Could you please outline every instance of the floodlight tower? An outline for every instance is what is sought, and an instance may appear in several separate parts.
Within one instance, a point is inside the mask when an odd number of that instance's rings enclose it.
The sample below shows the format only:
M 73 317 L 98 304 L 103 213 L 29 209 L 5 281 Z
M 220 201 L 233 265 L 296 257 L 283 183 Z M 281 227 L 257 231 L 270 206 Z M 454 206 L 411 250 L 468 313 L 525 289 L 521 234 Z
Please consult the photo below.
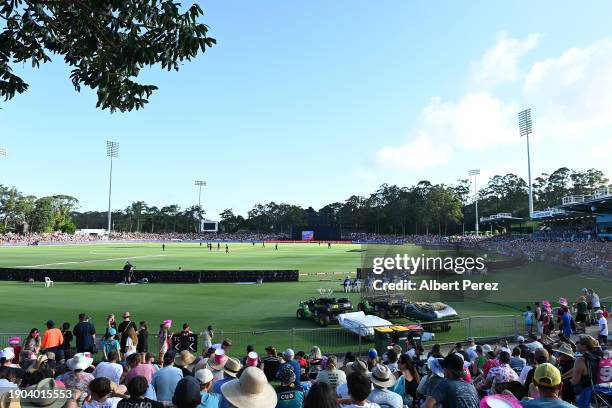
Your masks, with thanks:
M 107 219 L 108 223 L 107 228 L 108 233 L 110 234 L 112 225 L 111 222 L 111 207 L 112 185 L 113 158 L 118 158 L 119 148 L 119 143 L 112 141 L 107 141 L 107 155 L 110 159 L 109 187 L 108 208 L 108 215 Z
M 474 176 L 474 180 L 475 202 L 475 224 L 476 234 L 478 237 L 479 233 L 479 228 L 478 207 L 478 196 L 477 181 L 477 177 L 480 173 L 480 169 L 469 170 L 469 175 Z
M 531 176 L 530 155 L 529 138 L 529 134 L 532 134 L 532 127 L 531 108 L 522 111 L 518 113 L 519 131 L 521 137 L 525 136 L 527 144 L 528 175 L 529 201 L 529 215 L 531 219 L 533 212 L 533 197 Z
M 199 187 L 198 210 L 199 210 L 198 215 L 199 223 L 198 230 L 200 234 L 201 232 L 201 226 L 202 222 L 201 217 L 201 197 L 202 187 L 207 185 L 206 181 L 200 180 L 196 180 L 194 183 L 195 186 Z

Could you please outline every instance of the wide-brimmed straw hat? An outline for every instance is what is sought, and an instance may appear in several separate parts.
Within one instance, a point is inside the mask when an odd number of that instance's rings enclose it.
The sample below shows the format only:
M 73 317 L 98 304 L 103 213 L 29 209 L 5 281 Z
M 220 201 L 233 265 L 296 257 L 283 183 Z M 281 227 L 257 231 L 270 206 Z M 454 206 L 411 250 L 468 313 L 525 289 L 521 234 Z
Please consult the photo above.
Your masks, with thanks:
M 380 364 L 377 364 L 369 375 L 371 382 L 376 385 L 381 387 L 386 388 L 393 386 L 396 382 L 396 378 L 391 372 L 388 367 Z
M 176 356 L 174 360 L 174 364 L 178 366 L 184 367 L 188 366 L 194 362 L 196 358 L 193 354 L 186 350 L 183 350 Z
M 240 371 L 242 367 L 241 363 L 238 359 L 230 357 L 231 358 L 227 358 L 227 360 L 223 368 L 224 373 L 232 377 L 236 377 Z
M 60 408 L 66 403 L 67 399 L 65 394 L 61 396 L 60 388 L 53 378 L 45 378 L 35 385 L 28 388 L 27 386 L 25 395 L 29 395 L 29 397 L 23 398 L 20 399 L 20 404 L 22 408 L 28 407 L 37 408 Z
M 74 357 L 70 359 L 66 362 L 67 367 L 71 370 L 84 370 L 91 366 L 93 362 L 93 358 L 92 358 L 90 353 L 79 353 L 74 355 Z
M 558 353 L 566 355 L 572 358 L 574 358 L 574 353 L 571 346 L 570 345 L 566 343 L 562 343 L 558 349 L 553 349 L 553 351 Z
M 243 372 L 239 379 L 232 380 L 221 385 L 221 393 L 227 400 L 231 404 L 237 407 L 260 408 L 272 408 L 276 407 L 277 401 L 277 395 L 273 387 L 269 384 L 263 371 L 256 367 L 248 367 Z

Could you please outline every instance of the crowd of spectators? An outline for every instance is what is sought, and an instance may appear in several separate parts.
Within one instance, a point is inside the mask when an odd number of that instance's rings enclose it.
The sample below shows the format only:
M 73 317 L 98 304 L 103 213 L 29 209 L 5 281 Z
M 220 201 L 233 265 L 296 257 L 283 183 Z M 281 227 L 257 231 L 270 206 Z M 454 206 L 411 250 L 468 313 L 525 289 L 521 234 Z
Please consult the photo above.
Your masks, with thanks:
M 209 325 L 203 334 L 203 352 L 197 356 L 186 350 L 176 352 L 171 339 L 194 334 L 186 322 L 179 331 L 173 332 L 171 319 L 160 322 L 156 344 L 150 343 L 147 322 L 134 322 L 129 312 L 123 313 L 121 323 L 109 314 L 104 328 L 99 334 L 87 315 L 81 312 L 73 329 L 68 321 L 59 327 L 49 320 L 43 333 L 34 328 L 25 339 L 11 338 L 7 347 L 0 349 L 0 401 L 2 407 L 27 406 L 106 408 L 210 408 L 227 407 L 250 408 L 436 408 L 491 408 L 509 404 L 514 407 L 558 407 L 587 406 L 593 392 L 605 399 L 606 387 L 612 386 L 612 360 L 607 347 L 607 312 L 593 291 L 585 290 L 572 306 L 563 298 L 559 299 L 559 308 L 553 310 L 549 301 L 538 302 L 524 312 L 526 339 L 518 335 L 515 346 L 502 339 L 494 346 L 476 342 L 471 338 L 444 351 L 436 344 L 428 350 L 411 340 L 368 351 L 367 358 L 359 358 L 351 351 L 342 356 L 328 354 L 315 346 L 308 352 L 286 349 L 280 353 L 272 344 L 261 353 L 250 345 L 243 351 L 234 348 L 230 339 L 217 339 L 213 327 Z M 578 334 L 587 313 L 594 315 L 598 339 L 586 334 Z
M 484 240 L 479 243 L 479 248 L 511 257 L 522 257 L 532 261 L 538 261 L 549 262 L 577 268 L 585 272 L 606 275 L 612 270 L 612 242 L 588 241 L 547 241 L 539 239 L 534 239 L 530 237 L 500 236 L 493 239 Z

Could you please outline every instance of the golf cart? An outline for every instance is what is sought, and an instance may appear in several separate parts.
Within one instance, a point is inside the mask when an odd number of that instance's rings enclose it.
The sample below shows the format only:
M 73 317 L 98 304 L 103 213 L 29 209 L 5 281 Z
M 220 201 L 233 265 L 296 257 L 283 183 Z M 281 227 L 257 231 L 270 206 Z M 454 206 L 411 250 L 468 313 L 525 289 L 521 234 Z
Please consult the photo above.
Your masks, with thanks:
M 373 314 L 386 319 L 393 316 L 402 316 L 407 302 L 402 295 L 394 294 L 379 294 L 377 295 L 364 295 L 361 301 L 358 305 L 358 309 L 367 314 Z
M 296 312 L 296 317 L 301 320 L 307 318 L 314 318 L 320 325 L 324 327 L 338 320 L 338 315 L 344 313 L 353 311 L 352 302 L 346 298 L 337 299 L 333 297 L 326 297 L 314 298 L 305 301 L 301 301 Z
M 403 313 L 406 318 L 417 321 L 421 323 L 425 331 L 441 331 L 445 332 L 451 330 L 450 321 L 455 320 L 459 318 L 457 313 L 452 307 L 440 302 L 431 303 L 421 302 L 414 302 L 405 305 Z

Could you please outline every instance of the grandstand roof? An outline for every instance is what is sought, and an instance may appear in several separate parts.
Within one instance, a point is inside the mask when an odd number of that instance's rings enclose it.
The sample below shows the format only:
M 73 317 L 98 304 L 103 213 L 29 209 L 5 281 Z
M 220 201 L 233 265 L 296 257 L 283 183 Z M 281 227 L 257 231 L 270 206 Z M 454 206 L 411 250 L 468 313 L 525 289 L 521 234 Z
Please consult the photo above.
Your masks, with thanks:
M 612 188 L 602 188 L 595 191 L 595 193 L 591 195 L 577 195 L 567 196 L 563 198 L 562 203 L 558 208 L 564 210 L 576 212 L 602 214 L 612 214 Z

